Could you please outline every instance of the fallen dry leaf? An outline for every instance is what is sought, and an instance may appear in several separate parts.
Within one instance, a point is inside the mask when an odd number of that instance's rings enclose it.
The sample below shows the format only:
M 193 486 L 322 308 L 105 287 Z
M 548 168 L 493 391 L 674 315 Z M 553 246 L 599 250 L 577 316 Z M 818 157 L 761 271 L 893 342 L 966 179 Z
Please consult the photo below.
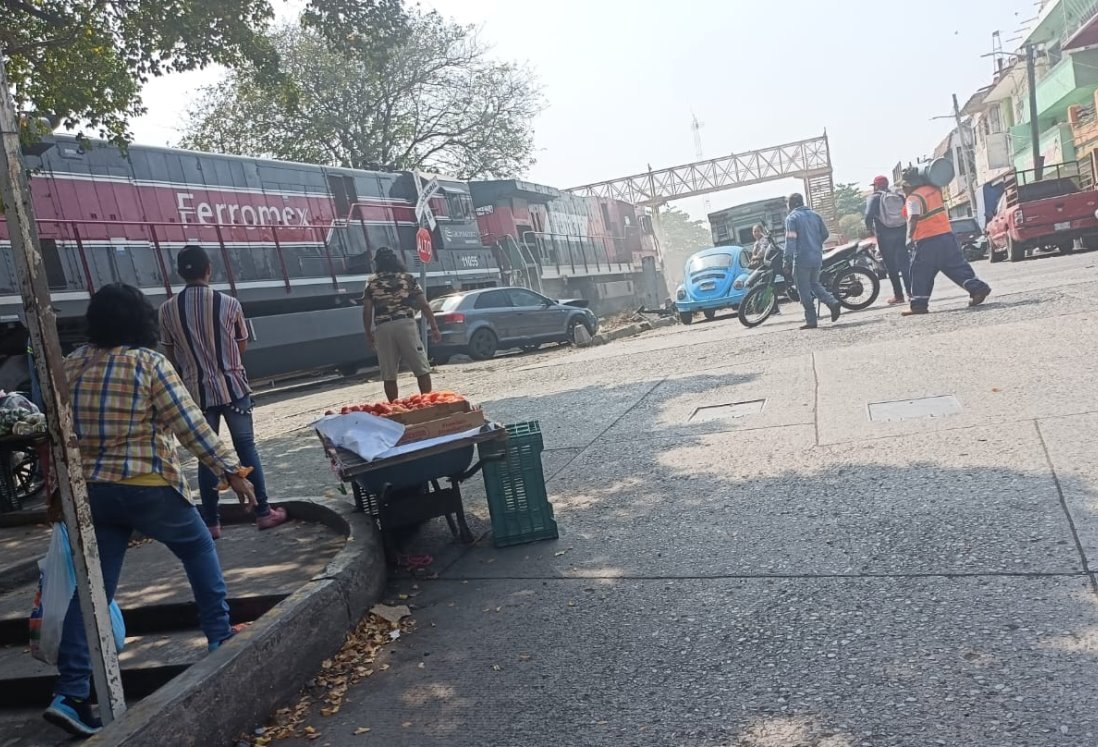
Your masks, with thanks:
M 494 671 L 501 671 L 502 668 L 497 664 L 493 664 L 491 668 Z
M 353 735 L 359 735 L 367 733 L 372 730 L 368 727 L 359 727 L 354 730 Z
M 412 722 L 408 721 L 402 723 L 402 728 L 407 728 L 412 726 Z
M 311 742 L 322 735 L 315 727 L 304 725 L 316 704 L 323 704 L 319 712 L 325 716 L 338 713 L 349 688 L 375 672 L 374 664 L 380 650 L 391 642 L 393 633 L 410 632 L 414 629 L 414 622 L 406 617 L 400 622 L 391 622 L 376 614 L 367 614 L 348 635 L 338 653 L 324 661 L 317 675 L 311 679 L 295 704 L 276 710 L 269 726 L 240 739 L 256 747 L 266 747 L 275 741 L 303 736 Z M 375 668 L 383 670 L 390 668 L 384 664 Z
M 568 548 L 563 549 L 556 552 L 553 554 L 557 557 L 563 556 L 564 555 L 572 549 L 574 549 L 572 547 L 568 547 Z

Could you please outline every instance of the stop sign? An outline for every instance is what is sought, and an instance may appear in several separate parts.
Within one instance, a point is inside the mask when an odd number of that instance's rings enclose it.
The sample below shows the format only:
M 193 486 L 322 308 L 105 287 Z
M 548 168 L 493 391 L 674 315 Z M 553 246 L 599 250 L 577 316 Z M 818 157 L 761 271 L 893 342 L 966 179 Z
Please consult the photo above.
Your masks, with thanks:
M 422 263 L 428 263 L 432 260 L 433 256 L 432 240 L 431 233 L 425 228 L 421 228 L 417 231 L 416 238 L 417 252 Z

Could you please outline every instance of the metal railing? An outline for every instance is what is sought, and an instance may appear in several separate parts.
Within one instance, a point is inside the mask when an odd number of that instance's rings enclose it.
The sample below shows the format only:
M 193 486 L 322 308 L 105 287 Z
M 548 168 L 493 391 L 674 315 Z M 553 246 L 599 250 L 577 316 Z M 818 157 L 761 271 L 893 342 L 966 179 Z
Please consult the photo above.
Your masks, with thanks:
M 570 270 L 574 274 L 582 270 L 584 274 L 592 274 L 592 268 L 595 272 L 610 271 L 623 265 L 631 265 L 631 261 L 613 262 L 610 257 L 620 255 L 625 248 L 627 239 L 620 237 L 605 236 L 597 237 L 527 231 L 522 236 L 522 243 L 531 250 L 541 268 L 552 267 L 559 273 L 562 268 Z M 614 255 L 610 252 L 614 247 Z

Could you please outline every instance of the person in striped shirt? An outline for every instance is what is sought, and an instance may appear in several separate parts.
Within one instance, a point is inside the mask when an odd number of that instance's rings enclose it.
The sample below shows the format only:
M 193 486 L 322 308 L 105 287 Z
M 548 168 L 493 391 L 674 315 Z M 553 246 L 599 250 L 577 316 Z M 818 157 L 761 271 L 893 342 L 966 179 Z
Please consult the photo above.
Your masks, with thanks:
M 245 506 L 255 507 L 255 494 L 235 453 L 213 432 L 169 361 L 157 349 L 157 311 L 136 287 L 117 284 L 105 286 L 92 296 L 86 314 L 89 343 L 65 359 L 65 373 L 70 387 L 73 416 L 107 599 L 114 597 L 131 535 L 136 532 L 165 544 L 183 563 L 195 597 L 201 628 L 212 651 L 232 636 L 226 586 L 211 536 L 189 498 L 189 489 L 176 449 L 176 438 L 209 469 L 224 477 Z M 89 707 L 91 664 L 79 602 L 75 594 L 65 617 L 58 655 L 59 677 L 45 718 L 76 736 L 90 736 L 102 726 Z
M 262 464 L 255 444 L 252 411 L 251 391 L 242 358 L 249 338 L 242 308 L 238 300 L 211 288 L 212 266 L 208 255 L 201 246 L 187 245 L 178 253 L 177 272 L 186 282 L 185 289 L 160 307 L 161 343 L 166 354 L 178 370 L 189 392 L 201 408 L 210 426 L 218 433 L 223 417 L 235 448 L 244 464 L 252 470 L 249 476 L 254 485 L 257 499 L 256 524 L 260 530 L 276 527 L 287 520 L 286 509 L 270 507 Z M 212 471 L 199 466 L 199 486 L 204 517 L 213 539 L 219 539 L 221 534 L 218 479 Z

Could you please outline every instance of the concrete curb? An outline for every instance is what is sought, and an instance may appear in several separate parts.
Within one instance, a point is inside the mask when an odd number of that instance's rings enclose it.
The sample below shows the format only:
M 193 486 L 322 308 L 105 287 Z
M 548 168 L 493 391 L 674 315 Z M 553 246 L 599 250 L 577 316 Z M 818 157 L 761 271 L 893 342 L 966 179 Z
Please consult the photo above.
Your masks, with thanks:
M 651 330 L 672 326 L 676 323 L 675 319 L 669 317 L 648 321 L 636 322 L 619 328 L 595 335 L 588 346 L 602 345 L 613 341 L 638 335 Z
M 351 506 L 339 511 L 306 500 L 278 504 L 287 508 L 292 518 L 320 521 L 334 528 L 345 527 L 347 542 L 323 571 L 218 650 L 127 711 L 122 717 L 85 742 L 90 747 L 159 747 L 227 745 L 259 723 L 297 691 L 343 643 L 348 631 L 380 596 L 386 583 L 386 563 L 376 525 L 367 515 L 354 512 Z

